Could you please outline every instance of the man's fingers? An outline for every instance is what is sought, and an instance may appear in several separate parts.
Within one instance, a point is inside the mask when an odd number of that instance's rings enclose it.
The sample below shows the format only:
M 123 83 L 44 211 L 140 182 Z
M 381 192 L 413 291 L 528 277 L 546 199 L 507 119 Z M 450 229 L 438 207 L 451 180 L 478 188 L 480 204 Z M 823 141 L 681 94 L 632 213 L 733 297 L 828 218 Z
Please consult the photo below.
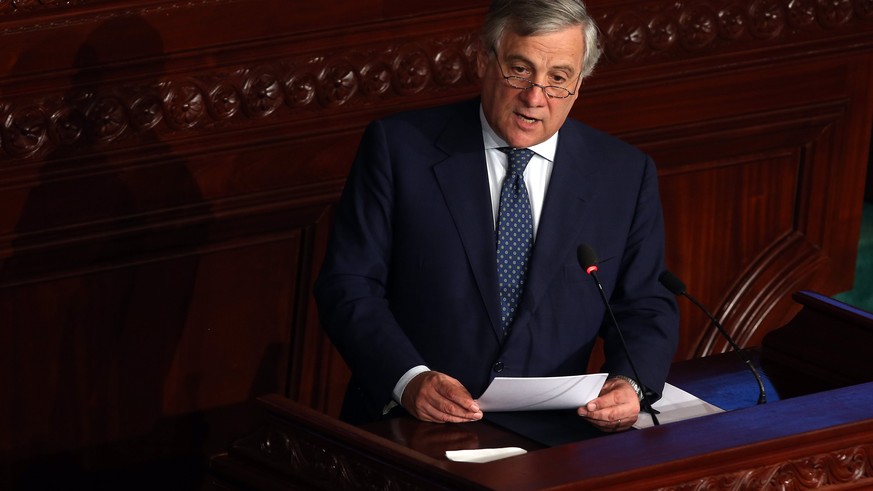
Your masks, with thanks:
M 443 375 L 437 378 L 436 390 L 438 397 L 433 401 L 433 405 L 439 412 L 441 417 L 448 422 L 464 422 L 472 420 L 481 419 L 481 411 L 478 405 L 472 398 L 468 391 L 456 379 Z
M 482 415 L 481 411 L 466 389 L 457 380 L 442 373 L 432 371 L 423 373 L 413 379 L 404 391 L 403 402 L 404 407 L 415 417 L 424 421 L 437 422 L 464 422 L 481 419 Z
M 450 381 L 439 386 L 439 388 L 445 389 L 444 396 L 446 400 L 451 401 L 466 412 L 481 412 L 478 404 L 464 387 L 457 381 L 451 378 Z
M 475 411 L 470 411 L 451 399 L 437 391 L 428 397 L 423 398 L 418 407 L 423 419 L 427 421 L 438 422 L 465 422 L 473 419 L 472 414 Z
M 578 414 L 583 417 L 596 427 L 607 432 L 623 431 L 629 429 L 636 422 L 640 409 L 639 402 L 633 389 L 627 382 L 619 379 L 612 379 L 607 381 L 598 397 L 578 409 Z
M 636 422 L 638 418 L 636 415 L 626 416 L 622 416 L 616 411 L 594 413 L 594 412 L 585 414 L 580 410 L 579 414 L 585 418 L 588 422 L 602 431 L 609 432 L 623 431 L 632 427 Z

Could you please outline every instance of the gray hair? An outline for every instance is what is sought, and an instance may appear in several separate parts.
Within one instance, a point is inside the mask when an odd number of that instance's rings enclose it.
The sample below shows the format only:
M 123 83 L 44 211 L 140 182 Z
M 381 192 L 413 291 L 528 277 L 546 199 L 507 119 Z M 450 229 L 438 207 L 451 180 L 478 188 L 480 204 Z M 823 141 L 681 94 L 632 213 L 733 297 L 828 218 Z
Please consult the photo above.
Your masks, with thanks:
M 507 30 L 511 31 L 521 36 L 529 36 L 556 32 L 572 26 L 581 26 L 585 41 L 585 48 L 581 76 L 586 77 L 592 73 L 601 55 L 601 48 L 599 44 L 599 31 L 593 18 L 589 15 L 585 6 L 581 0 L 493 0 L 483 26 L 482 38 L 484 49 L 496 48 Z

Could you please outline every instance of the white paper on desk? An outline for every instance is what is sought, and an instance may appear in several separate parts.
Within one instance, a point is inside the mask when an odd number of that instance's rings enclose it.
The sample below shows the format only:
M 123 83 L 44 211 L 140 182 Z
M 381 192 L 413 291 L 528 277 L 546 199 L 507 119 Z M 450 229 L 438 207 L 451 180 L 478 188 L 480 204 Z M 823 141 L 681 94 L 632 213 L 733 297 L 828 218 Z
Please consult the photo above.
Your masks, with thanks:
M 495 379 L 478 400 L 479 407 L 485 412 L 544 410 L 565 409 L 577 408 L 597 397 L 607 377 L 606 373 L 559 377 L 499 377 Z
M 527 450 L 517 447 L 505 447 L 503 448 L 496 448 L 478 449 L 464 450 L 446 451 L 446 457 L 453 461 L 460 462 L 485 463 L 509 457 L 525 454 Z
M 704 401 L 681 389 L 668 383 L 665 385 L 661 399 L 653 404 L 654 409 L 658 410 L 657 418 L 661 425 L 725 411 Z M 633 427 L 639 429 L 654 426 L 650 413 L 641 412 Z

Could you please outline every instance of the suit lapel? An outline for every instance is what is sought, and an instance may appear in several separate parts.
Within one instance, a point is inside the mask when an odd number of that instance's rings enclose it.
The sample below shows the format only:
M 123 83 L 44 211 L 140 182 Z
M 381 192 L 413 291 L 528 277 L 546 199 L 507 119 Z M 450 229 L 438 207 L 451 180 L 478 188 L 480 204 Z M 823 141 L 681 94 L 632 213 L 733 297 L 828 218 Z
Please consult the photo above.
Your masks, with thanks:
M 540 301 L 557 274 L 561 274 L 565 259 L 570 255 L 575 258 L 575 250 L 583 239 L 580 233 L 586 221 L 592 220 L 594 211 L 588 206 L 595 191 L 592 178 L 594 155 L 586 148 L 579 135 L 568 135 L 562 130 L 546 195 L 528 275 L 528 282 L 517 323 L 525 322 Z
M 493 219 L 481 127 L 478 116 L 478 98 L 474 104 L 464 105 L 437 140 L 435 145 L 448 155 L 446 159 L 434 165 L 434 173 L 464 246 L 469 264 L 496 336 L 501 337 L 499 322 L 499 305 L 497 289 L 496 255 Z

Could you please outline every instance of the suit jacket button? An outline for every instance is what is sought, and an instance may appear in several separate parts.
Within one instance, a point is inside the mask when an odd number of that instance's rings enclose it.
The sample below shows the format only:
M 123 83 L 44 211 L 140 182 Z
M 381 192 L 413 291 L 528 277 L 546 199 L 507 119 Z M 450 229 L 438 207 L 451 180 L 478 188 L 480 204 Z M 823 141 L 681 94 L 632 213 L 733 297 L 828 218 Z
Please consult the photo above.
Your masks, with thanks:
M 501 361 L 499 361 L 494 364 L 493 368 L 494 372 L 498 373 L 502 372 L 504 368 L 504 363 Z

